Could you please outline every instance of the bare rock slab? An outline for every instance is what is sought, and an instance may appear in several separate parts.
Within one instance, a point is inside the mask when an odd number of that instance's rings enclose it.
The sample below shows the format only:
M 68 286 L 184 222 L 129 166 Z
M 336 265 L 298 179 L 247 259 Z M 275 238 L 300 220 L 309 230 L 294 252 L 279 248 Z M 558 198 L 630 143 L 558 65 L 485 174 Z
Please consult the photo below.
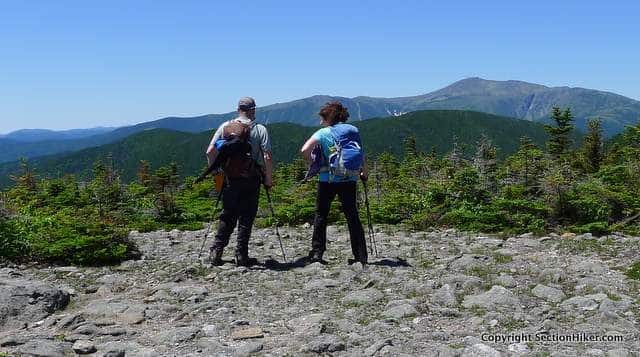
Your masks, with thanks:
M 337 287 L 341 285 L 341 283 L 333 279 L 314 279 L 309 281 L 309 282 L 305 284 L 305 290 L 311 290 L 313 291 L 320 290 Z
M 373 303 L 378 301 L 383 298 L 383 294 L 378 290 L 374 288 L 370 288 L 362 290 L 356 291 L 350 293 L 342 299 L 343 304 L 362 305 Z
M 532 290 L 533 295 L 535 296 L 549 301 L 558 303 L 566 298 L 566 295 L 562 291 L 562 290 L 547 286 L 539 284 Z
M 93 342 L 88 340 L 78 340 L 73 344 L 72 349 L 78 354 L 88 354 L 96 352 L 96 348 Z
M 239 357 L 241 357 L 250 356 L 259 352 L 263 350 L 263 344 L 259 342 L 247 342 L 237 347 L 237 348 L 234 353 L 234 356 Z
M 32 340 L 19 347 L 18 351 L 23 355 L 29 356 L 52 357 L 64 357 L 69 355 L 73 355 L 72 344 L 67 342 L 59 342 L 47 340 Z
M 495 283 L 502 286 L 506 288 L 514 288 L 518 285 L 517 284 L 516 280 L 510 275 L 506 274 L 501 274 L 495 279 Z
M 399 319 L 416 316 L 418 313 L 414 306 L 410 304 L 403 304 L 391 307 L 383 312 L 383 316 L 388 318 Z
M 565 310 L 570 310 L 572 309 L 586 311 L 593 311 L 598 309 L 600 302 L 608 298 L 605 294 L 599 293 L 601 294 L 596 294 L 581 296 L 576 296 L 566 300 L 561 303 L 560 307 Z
M 320 334 L 324 331 L 325 327 L 325 322 L 327 319 L 326 315 L 321 313 L 316 314 L 311 314 L 292 319 L 287 322 L 287 327 L 292 330 L 294 335 L 299 336 L 315 336 Z
M 431 300 L 434 304 L 447 307 L 456 307 L 457 303 L 454 290 L 449 284 L 445 284 L 433 294 Z
M 159 343 L 166 343 L 177 344 L 182 343 L 193 340 L 197 336 L 201 329 L 191 326 L 186 326 L 184 327 L 180 327 L 174 328 L 164 331 L 160 333 L 156 336 L 156 341 Z
M 96 300 L 88 304 L 83 311 L 83 315 L 89 318 L 104 318 L 127 324 L 138 324 L 145 320 L 145 311 L 147 307 L 141 304 L 121 302 L 106 300 Z
M 501 357 L 502 355 L 500 352 L 487 345 L 480 343 L 478 343 L 464 349 L 461 356 L 464 357 Z
M 510 309 L 519 308 L 521 303 L 518 297 L 514 295 L 511 291 L 501 286 L 494 285 L 490 290 L 484 293 L 475 295 L 470 295 L 465 297 L 462 304 L 466 308 L 471 308 L 475 306 L 489 310 Z
M 264 337 L 264 335 L 263 330 L 259 327 L 249 327 L 247 328 L 243 328 L 234 330 L 231 334 L 231 338 L 234 340 L 243 340 L 247 339 L 260 338 Z
M 463 272 L 471 269 L 480 268 L 485 266 L 492 261 L 490 257 L 482 255 L 470 254 L 464 254 L 463 256 L 455 260 L 450 264 L 449 268 L 454 271 L 461 271 Z
M 342 351 L 346 350 L 346 346 L 342 340 L 336 335 L 326 334 L 318 337 L 302 349 L 304 352 L 327 353 Z
M 19 279 L 4 278 L 0 275 L 0 327 L 21 327 L 20 324 L 42 320 L 54 312 L 64 308 L 70 303 L 70 296 L 68 292 L 45 283 L 31 281 Z

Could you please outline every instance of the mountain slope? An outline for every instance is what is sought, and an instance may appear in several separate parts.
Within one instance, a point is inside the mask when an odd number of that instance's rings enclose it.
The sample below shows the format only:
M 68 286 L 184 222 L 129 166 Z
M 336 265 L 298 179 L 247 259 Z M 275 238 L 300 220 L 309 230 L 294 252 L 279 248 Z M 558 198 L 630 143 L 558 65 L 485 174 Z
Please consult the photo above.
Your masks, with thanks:
M 640 102 L 635 100 L 612 93 L 582 88 L 558 87 L 549 87 L 518 81 L 493 81 L 476 78 L 471 78 L 454 83 L 450 86 L 424 96 L 416 97 L 407 104 L 407 109 L 465 109 L 479 111 L 521 119 L 537 121 L 543 121 L 547 119 L 553 106 L 570 107 L 574 114 L 577 128 L 584 130 L 589 119 L 599 117 L 603 120 L 603 127 L 606 134 L 610 136 L 623 130 L 625 126 L 637 123 L 640 115 Z
M 419 110 L 445 109 L 450 110 L 471 110 L 531 121 L 547 121 L 553 106 L 571 107 L 575 116 L 575 122 L 578 129 L 585 131 L 587 120 L 597 117 L 602 118 L 605 135 L 611 136 L 623 130 L 625 126 L 637 124 L 640 114 L 640 102 L 635 100 L 611 93 L 581 88 L 557 87 L 550 87 L 518 81 L 494 81 L 477 78 L 468 78 L 434 92 L 420 96 L 389 98 L 358 97 L 352 98 L 324 96 L 319 95 L 284 103 L 279 103 L 257 108 L 257 120 L 262 123 L 288 122 L 308 126 L 318 125 L 317 112 L 324 103 L 333 100 L 340 100 L 349 108 L 352 122 L 378 117 L 392 116 Z M 0 138 L 0 162 L 13 161 L 20 157 L 35 157 L 63 152 L 67 152 L 114 142 L 133 134 L 152 129 L 167 129 L 195 133 L 213 129 L 224 121 L 236 115 L 233 111 L 225 114 L 213 114 L 187 118 L 171 117 L 116 129 L 106 133 L 85 138 L 70 140 L 60 140 L 30 143 L 20 143 L 4 138 Z
M 80 129 L 76 129 L 57 131 L 45 129 L 23 129 L 11 132 L 7 134 L 0 135 L 0 139 L 9 139 L 18 142 L 31 142 L 55 140 L 67 140 L 80 139 L 96 135 L 104 134 L 114 130 L 116 128 L 108 127 L 95 127 L 97 128 Z
M 433 148 L 440 153 L 448 152 L 451 148 L 454 136 L 458 138 L 459 145 L 469 154 L 475 150 L 475 144 L 482 134 L 486 134 L 499 147 L 501 156 L 511 153 L 517 149 L 520 136 L 527 135 L 541 146 L 548 138 L 541 124 L 476 112 L 442 110 L 444 111 L 423 111 L 410 113 L 397 117 L 380 118 L 354 123 L 360 128 L 367 154 L 373 156 L 385 151 L 389 151 L 397 155 L 401 155 L 404 139 L 410 135 L 415 136 L 418 148 L 424 152 Z M 134 179 L 139 161 L 148 159 L 153 169 L 174 161 L 180 164 L 182 175 L 193 175 L 199 172 L 206 163 L 204 153 L 212 132 L 193 133 L 177 132 L 164 129 L 152 129 L 133 135 L 113 143 L 68 154 L 60 154 L 33 159 L 30 162 L 40 176 L 58 177 L 67 174 L 74 174 L 82 178 L 90 177 L 93 164 L 97 159 L 103 159 L 110 154 L 126 182 Z M 273 144 L 274 158 L 277 163 L 289 162 L 297 157 L 300 146 L 317 128 L 307 127 L 289 123 L 278 123 L 268 125 Z M 0 164 L 0 185 L 5 186 L 10 184 L 9 175 L 17 171 L 18 166 L 16 162 Z

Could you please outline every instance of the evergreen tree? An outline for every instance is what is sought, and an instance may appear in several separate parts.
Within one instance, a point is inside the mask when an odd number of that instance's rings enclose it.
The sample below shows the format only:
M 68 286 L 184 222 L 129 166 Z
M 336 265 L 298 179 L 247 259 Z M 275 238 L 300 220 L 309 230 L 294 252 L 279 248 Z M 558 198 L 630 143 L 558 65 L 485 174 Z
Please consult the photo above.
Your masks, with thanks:
M 416 139 L 414 135 L 409 135 L 404 141 L 404 151 L 405 159 L 411 158 L 415 158 L 418 154 Z
M 378 165 L 377 169 L 379 169 L 380 175 L 382 180 L 389 180 L 393 178 L 397 175 L 398 169 L 398 164 L 397 160 L 394 155 L 386 151 L 379 155 L 377 161 Z
M 113 165 L 112 159 L 108 156 L 106 165 L 100 160 L 94 163 L 93 172 L 94 177 L 89 186 L 92 200 L 96 205 L 100 217 L 104 218 L 107 212 L 118 209 L 121 204 L 123 204 L 123 191 L 120 182 L 119 176 Z
M 457 136 L 453 136 L 453 146 L 452 150 L 447 157 L 455 169 L 460 168 L 463 164 L 464 163 L 463 152 L 459 144 Z
M 36 191 L 37 187 L 36 181 L 36 177 L 28 162 L 27 158 L 20 158 L 20 171 L 19 175 L 15 176 L 11 176 L 11 178 L 15 183 L 18 188 L 24 189 L 30 192 Z
M 523 136 L 520 140 L 520 145 L 518 151 L 514 154 L 507 158 L 503 169 L 508 183 L 523 184 L 529 191 L 538 185 L 539 179 L 543 172 L 545 167 L 543 160 L 543 153 L 533 142 L 530 138 Z
M 588 122 L 588 132 L 583 141 L 582 154 L 585 160 L 585 168 L 587 172 L 592 173 L 599 171 L 603 158 L 603 136 L 600 119 L 593 119 Z
M 481 188 L 491 192 L 495 192 L 497 187 L 496 177 L 497 165 L 497 149 L 489 138 L 483 134 L 481 138 L 477 143 L 477 149 L 474 157 L 473 164 L 477 171 L 481 182 Z
M 575 182 L 575 175 L 568 162 L 563 162 L 552 166 L 546 171 L 542 181 L 541 187 L 547 202 L 552 209 L 555 217 L 559 222 L 563 223 L 566 221 L 568 214 L 568 210 L 567 193 Z
M 137 172 L 138 181 L 142 186 L 146 187 L 150 187 L 152 180 L 150 169 L 150 165 L 148 161 L 146 160 L 142 160 L 139 162 L 139 166 Z
M 572 144 L 570 136 L 571 133 L 574 128 L 573 121 L 573 116 L 569 107 L 563 111 L 558 107 L 553 107 L 552 112 L 552 119 L 556 125 L 545 125 L 545 130 L 549 133 L 550 138 L 547 144 L 549 154 L 556 160 L 565 156 L 568 152 Z
M 178 174 L 178 165 L 173 161 L 169 166 L 165 166 L 158 169 L 153 176 L 152 180 L 154 184 L 155 196 L 154 204 L 155 204 L 158 215 L 161 220 L 168 222 L 174 222 L 179 219 L 180 211 L 176 202 L 176 194 L 178 190 L 180 178 Z

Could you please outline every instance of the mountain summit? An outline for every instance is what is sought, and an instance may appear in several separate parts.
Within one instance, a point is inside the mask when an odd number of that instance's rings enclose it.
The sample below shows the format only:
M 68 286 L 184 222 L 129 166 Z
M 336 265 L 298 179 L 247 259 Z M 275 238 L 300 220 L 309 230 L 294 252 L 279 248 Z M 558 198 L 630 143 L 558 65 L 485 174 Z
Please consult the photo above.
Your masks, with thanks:
M 576 120 L 576 126 L 580 129 L 586 129 L 586 122 L 590 119 L 598 117 L 603 120 L 603 128 L 608 135 L 612 135 L 623 130 L 626 125 L 633 125 L 637 123 L 640 112 L 640 102 L 617 94 L 589 89 L 565 87 L 551 87 L 519 81 L 495 81 L 478 78 L 469 78 L 455 83 L 445 88 L 422 96 L 416 97 L 413 103 L 408 103 L 411 109 L 468 109 L 533 121 L 544 121 L 548 119 L 552 106 L 571 107 Z
M 598 117 L 602 119 L 605 133 L 610 136 L 622 131 L 625 126 L 636 124 L 640 115 L 640 102 L 617 94 L 585 88 L 553 87 L 513 80 L 505 81 L 495 81 L 474 77 L 459 81 L 439 90 L 419 96 L 388 98 L 381 98 L 361 96 L 352 98 L 333 96 L 319 95 L 283 103 L 274 104 L 258 108 L 257 115 L 258 120 L 263 123 L 288 122 L 310 126 L 318 125 L 317 112 L 324 103 L 333 100 L 339 100 L 348 107 L 353 121 L 381 117 L 397 116 L 411 111 L 434 109 L 470 110 L 533 121 L 548 121 L 552 106 L 570 107 L 574 114 L 577 128 L 585 130 L 589 119 Z M 211 129 L 235 114 L 227 113 L 218 115 L 208 115 L 195 118 L 168 118 L 146 123 L 138 124 L 135 131 L 141 128 L 163 128 L 193 132 Z M 129 131 L 135 127 L 120 129 Z

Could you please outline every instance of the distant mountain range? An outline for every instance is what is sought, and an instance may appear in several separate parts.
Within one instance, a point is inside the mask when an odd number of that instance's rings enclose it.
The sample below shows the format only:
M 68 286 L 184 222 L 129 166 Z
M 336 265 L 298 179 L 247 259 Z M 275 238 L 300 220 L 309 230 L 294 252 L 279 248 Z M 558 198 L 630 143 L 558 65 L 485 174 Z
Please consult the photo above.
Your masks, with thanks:
M 451 150 L 454 137 L 457 137 L 460 148 L 470 156 L 475 149 L 476 143 L 484 133 L 499 147 L 499 156 L 507 155 L 517 150 L 520 137 L 526 135 L 539 145 L 543 145 L 548 137 L 541 124 L 478 112 L 443 110 L 413 112 L 396 117 L 374 119 L 355 123 L 360 129 L 367 155 L 374 156 L 384 151 L 388 151 L 397 155 L 402 153 L 404 139 L 412 134 L 416 138 L 417 147 L 423 151 L 434 150 L 441 154 Z M 200 133 L 189 133 L 160 129 L 152 129 L 137 133 L 112 143 L 67 154 L 59 154 L 32 159 L 30 164 L 39 176 L 58 177 L 71 173 L 82 179 L 90 179 L 93 162 L 111 156 L 125 183 L 134 180 L 140 159 L 149 161 L 154 169 L 174 161 L 180 165 L 180 174 L 185 175 L 195 175 L 206 165 L 204 154 L 212 133 L 208 131 Z M 276 123 L 267 125 L 273 144 L 274 159 L 278 164 L 290 162 L 299 155 L 298 151 L 303 143 L 317 128 L 288 123 Z M 19 167 L 17 162 L 0 164 L 0 186 L 11 185 L 10 175 L 16 173 Z
M 11 132 L 11 133 L 0 135 L 0 139 L 7 139 L 12 140 L 15 142 L 33 142 L 55 140 L 68 140 L 79 139 L 101 134 L 104 134 L 114 130 L 114 127 L 94 127 L 96 128 L 82 129 L 76 129 L 56 131 L 45 129 L 23 129 Z
M 575 116 L 575 122 L 578 129 L 584 130 L 589 119 L 597 117 L 602 118 L 605 134 L 611 136 L 623 130 L 625 126 L 637 124 L 640 114 L 640 102 L 612 93 L 588 89 L 563 87 L 550 87 L 518 81 L 494 81 L 477 78 L 469 78 L 428 94 L 409 97 L 387 98 L 361 97 L 350 98 L 326 96 L 315 96 L 284 103 L 278 103 L 258 108 L 257 115 L 258 121 L 264 123 L 288 122 L 308 126 L 318 125 L 317 112 L 324 103 L 331 100 L 340 100 L 348 107 L 351 114 L 351 122 L 379 117 L 397 116 L 409 112 L 428 109 L 448 109 L 477 111 L 519 119 L 540 122 L 547 121 L 552 106 L 571 107 Z M 44 155 L 78 150 L 110 143 L 142 131 L 154 129 L 166 129 L 196 133 L 214 128 L 224 121 L 235 116 L 234 112 L 222 114 L 213 114 L 187 118 L 171 117 L 119 128 L 93 136 L 66 140 L 53 140 L 21 143 L 9 138 L 0 138 L 0 162 L 13 161 L 20 157 L 35 157 Z

